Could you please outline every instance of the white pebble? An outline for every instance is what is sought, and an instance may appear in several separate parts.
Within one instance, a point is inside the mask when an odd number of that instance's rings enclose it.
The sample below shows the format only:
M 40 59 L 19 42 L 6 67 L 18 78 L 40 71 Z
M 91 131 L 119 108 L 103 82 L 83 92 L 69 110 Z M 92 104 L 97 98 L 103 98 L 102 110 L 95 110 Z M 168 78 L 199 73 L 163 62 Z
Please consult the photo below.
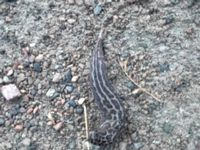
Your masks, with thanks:
M 56 83 L 60 81 L 62 78 L 61 74 L 60 73 L 56 73 L 53 77 L 52 82 Z
M 16 86 L 15 84 L 9 84 L 1 87 L 1 92 L 5 99 L 9 101 L 10 100 L 12 100 L 21 96 L 21 94 L 19 90 Z
M 83 104 L 86 99 L 85 98 L 81 98 L 78 100 L 78 104 L 81 105 Z
M 71 80 L 73 82 L 77 82 L 77 81 L 79 78 L 79 76 L 73 76 Z

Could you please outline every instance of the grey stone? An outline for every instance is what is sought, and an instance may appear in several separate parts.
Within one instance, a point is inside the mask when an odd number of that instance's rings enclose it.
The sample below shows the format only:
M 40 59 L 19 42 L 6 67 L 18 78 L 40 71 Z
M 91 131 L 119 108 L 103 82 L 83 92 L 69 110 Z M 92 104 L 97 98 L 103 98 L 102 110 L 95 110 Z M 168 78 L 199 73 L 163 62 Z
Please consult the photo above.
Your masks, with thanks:
M 137 87 L 133 82 L 129 81 L 127 84 L 127 87 L 131 90 L 132 90 Z
M 56 83 L 60 81 L 62 78 L 61 74 L 60 73 L 56 73 L 53 77 L 52 82 Z
M 0 117 L 0 126 L 4 125 L 5 121 L 6 120 L 2 117 Z
M 66 103 L 65 107 L 71 107 L 75 108 L 77 105 L 75 101 L 74 100 L 70 100 Z
M 6 83 L 10 83 L 10 79 L 6 76 L 3 77 L 3 82 Z
M 67 85 L 65 89 L 66 93 L 72 93 L 74 89 L 75 88 L 71 85 L 68 85 L 68 87 Z
M 95 8 L 94 9 L 94 13 L 95 15 L 99 15 L 101 13 L 102 9 L 102 5 L 101 4 L 97 4 Z
M 170 123 L 166 122 L 164 123 L 162 128 L 165 133 L 170 134 L 173 130 L 174 127 L 170 124 Z
M 17 77 L 17 83 L 19 83 L 25 80 L 25 75 L 22 73 L 20 73 Z
M 48 90 L 46 94 L 47 97 L 53 97 L 56 92 L 56 90 L 51 88 L 51 89 Z
M 42 67 L 40 63 L 34 63 L 33 68 L 34 71 L 39 73 L 42 72 Z
M 70 67 L 66 72 L 64 76 L 64 80 L 62 81 L 66 82 L 70 82 L 72 78 L 72 73 Z
M 80 115 L 83 114 L 83 110 L 84 111 L 82 106 L 77 106 L 76 111 L 76 113 Z
M 138 142 L 139 143 L 134 143 L 134 146 L 135 150 L 138 150 L 144 146 L 143 144 Z
M 31 139 L 27 138 L 26 138 L 22 140 L 22 144 L 25 146 L 30 146 L 31 142 Z

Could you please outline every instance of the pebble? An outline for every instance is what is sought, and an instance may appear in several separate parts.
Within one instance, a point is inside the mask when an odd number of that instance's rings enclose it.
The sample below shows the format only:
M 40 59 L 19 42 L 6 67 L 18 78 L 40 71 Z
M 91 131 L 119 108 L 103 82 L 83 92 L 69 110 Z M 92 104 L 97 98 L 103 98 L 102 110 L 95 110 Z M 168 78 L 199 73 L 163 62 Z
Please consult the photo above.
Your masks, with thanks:
M 164 64 L 160 64 L 159 66 L 160 70 L 160 72 L 165 72 L 169 71 L 169 67 L 170 68 L 168 63 L 166 61 Z
M 144 146 L 142 143 L 134 143 L 134 146 L 135 150 L 138 150 Z
M 21 94 L 19 90 L 15 84 L 9 84 L 1 87 L 1 92 L 4 98 L 8 101 L 13 100 L 21 96 Z
M 47 97 L 53 97 L 55 95 L 56 91 L 55 89 L 49 89 L 46 94 Z
M 74 89 L 75 88 L 71 85 L 67 85 L 69 86 L 66 86 L 65 91 L 66 89 L 66 93 L 72 93 Z
M 42 67 L 40 63 L 34 63 L 33 68 L 34 71 L 38 73 L 42 72 Z
M 166 122 L 164 123 L 162 128 L 165 133 L 169 134 L 173 131 L 173 127 L 170 123 Z
M 127 143 L 125 142 L 120 142 L 119 146 L 119 150 L 126 150 L 127 148 Z
M 85 98 L 81 98 L 78 100 L 78 104 L 81 105 L 83 104 L 86 99 Z
M 31 142 L 31 139 L 27 138 L 26 138 L 22 140 L 22 144 L 25 146 L 30 146 Z
M 172 23 L 174 21 L 174 17 L 171 15 L 170 16 L 166 16 L 164 19 L 165 23 L 164 21 L 164 25 L 166 25 Z
M 66 82 L 70 82 L 72 78 L 72 74 L 71 69 L 68 69 L 65 74 L 64 77 L 64 81 Z
M 82 106 L 77 106 L 76 111 L 77 114 L 81 115 L 83 112 L 84 111 Z
M 9 80 L 8 76 L 4 76 L 3 78 L 3 82 L 6 83 L 10 83 L 10 78 Z
M 44 56 L 41 54 L 39 54 L 35 59 L 36 62 L 41 62 L 43 60 Z
M 35 114 L 39 111 L 39 107 L 37 105 L 33 110 L 33 114 Z
M 68 147 L 70 149 L 75 149 L 76 145 L 76 143 L 75 139 L 72 139 L 69 144 Z
M 9 112 L 11 116 L 16 116 L 20 111 L 19 107 L 17 105 L 13 107 L 12 107 Z
M 25 80 L 25 75 L 22 73 L 20 73 L 17 77 L 17 83 L 19 83 Z
M 71 18 L 66 21 L 70 24 L 72 24 L 76 22 L 76 20 L 75 19 Z
M 137 87 L 135 85 L 133 82 L 129 81 L 127 84 L 127 87 L 131 90 L 132 90 Z
M 75 108 L 77 105 L 75 101 L 74 100 L 70 100 L 66 103 L 67 105 L 67 107 L 71 107 Z
M 16 132 L 18 132 L 22 131 L 23 127 L 23 125 L 19 124 L 14 127 L 14 128 Z
M 14 72 L 14 70 L 12 69 L 10 69 L 7 74 L 7 76 L 12 76 Z
M 0 126 L 4 125 L 5 121 L 3 117 L 0 117 Z
M 33 112 L 33 108 L 31 107 L 27 110 L 27 114 L 31 114 Z
M 101 13 L 102 9 L 102 5 L 101 4 L 97 4 L 95 8 L 94 9 L 94 13 L 95 15 L 99 15 Z
M 79 76 L 73 76 L 71 80 L 73 82 L 77 82 L 77 81 L 79 78 Z
M 63 122 L 61 122 L 57 123 L 57 124 L 52 127 L 57 131 L 61 129 L 63 125 Z
M 60 73 L 56 73 L 53 77 L 52 82 L 57 83 L 62 79 L 62 77 Z

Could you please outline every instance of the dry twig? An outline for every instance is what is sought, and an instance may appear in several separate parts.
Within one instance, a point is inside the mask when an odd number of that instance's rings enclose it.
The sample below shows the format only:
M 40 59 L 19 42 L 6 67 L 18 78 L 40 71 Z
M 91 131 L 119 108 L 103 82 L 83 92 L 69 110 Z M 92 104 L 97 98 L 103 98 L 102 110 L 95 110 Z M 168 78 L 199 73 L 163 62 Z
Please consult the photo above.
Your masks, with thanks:
M 158 97 L 149 92 L 144 88 L 143 88 L 131 78 L 132 77 L 128 75 L 127 70 L 127 65 L 128 61 L 127 60 L 123 62 L 122 62 L 118 59 L 119 64 L 122 70 L 129 80 L 135 84 L 139 89 L 140 90 L 154 98 L 156 100 L 160 102 L 162 102 Z

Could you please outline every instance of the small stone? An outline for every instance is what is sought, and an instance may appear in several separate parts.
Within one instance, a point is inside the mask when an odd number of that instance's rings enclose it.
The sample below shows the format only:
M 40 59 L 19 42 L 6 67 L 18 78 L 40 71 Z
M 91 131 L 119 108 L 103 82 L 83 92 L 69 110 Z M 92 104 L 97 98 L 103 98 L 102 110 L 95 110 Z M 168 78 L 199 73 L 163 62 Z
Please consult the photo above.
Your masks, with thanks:
M 160 72 L 165 72 L 169 71 L 169 67 L 170 68 L 168 63 L 166 61 L 164 64 L 160 64 L 159 66 L 160 70 Z
M 22 73 L 20 73 L 17 77 L 17 83 L 19 83 L 25 80 L 25 75 Z
M 74 109 L 77 105 L 75 101 L 74 100 L 70 100 L 67 102 L 68 106 L 69 107 L 73 107 Z
M 44 56 L 41 54 L 39 54 L 35 59 L 36 62 L 41 62 L 43 60 Z
M 144 146 L 142 143 L 134 143 L 134 146 L 135 150 L 138 150 Z
M 5 121 L 3 117 L 0 117 L 0 126 L 4 125 Z
M 134 88 L 136 88 L 135 84 L 133 82 L 129 81 L 127 84 L 127 86 L 130 90 L 134 90 Z
M 72 85 L 68 85 L 68 87 L 67 85 L 65 89 L 67 93 L 69 93 L 73 92 L 74 87 Z
M 60 73 L 56 73 L 53 77 L 52 82 L 57 83 L 62 79 L 62 77 Z
M 73 82 L 77 82 L 77 81 L 79 78 L 79 76 L 73 76 L 71 80 Z
M 47 123 L 48 126 L 52 126 L 54 123 L 55 122 L 49 121 Z
M 143 92 L 142 89 L 139 88 L 135 90 L 131 93 L 134 95 L 137 95 L 142 93 Z
M 33 110 L 33 114 L 35 114 L 39 111 L 39 107 L 37 105 Z
M 19 124 L 20 125 L 16 125 L 15 128 L 14 128 L 16 132 L 18 132 L 22 131 L 23 127 L 23 125 Z
M 74 4 L 75 3 L 74 0 L 68 0 L 69 5 L 70 4 Z
M 81 115 L 83 112 L 84 111 L 82 106 L 77 106 L 76 111 L 77 114 Z
M 63 122 L 61 122 L 57 123 L 57 124 L 52 127 L 57 131 L 61 129 L 63 125 Z
M 101 4 L 97 4 L 95 8 L 94 9 L 94 13 L 95 15 L 99 15 L 101 13 L 102 9 L 102 5 Z
M 170 123 L 166 122 L 164 123 L 162 128 L 165 133 L 169 134 L 173 131 L 173 127 Z
M 20 113 L 22 113 L 26 112 L 26 109 L 23 107 L 22 106 L 19 110 Z
M 35 56 L 33 55 L 31 55 L 28 60 L 29 60 L 30 63 L 33 63 L 35 60 Z
M 70 82 L 72 78 L 72 74 L 71 69 L 68 69 L 65 74 L 64 77 L 64 82 Z
M 55 95 L 56 91 L 55 89 L 49 89 L 46 94 L 47 97 L 53 97 Z
M 7 74 L 7 76 L 12 76 L 14 72 L 13 69 L 10 69 Z
M 53 122 L 55 121 L 54 116 L 53 118 L 52 112 L 49 112 L 47 115 L 48 119 Z
M 174 21 L 174 17 L 171 15 L 169 16 L 167 16 L 163 18 L 165 22 L 164 21 L 164 25 L 166 25 L 172 23 Z
M 78 104 L 81 105 L 83 104 L 86 99 L 85 98 L 81 98 L 78 100 Z
M 42 72 L 42 67 L 40 63 L 34 63 L 33 68 L 34 71 L 38 73 Z
M 11 84 L 7 85 L 1 87 L 1 92 L 4 97 L 7 101 L 13 100 L 21 96 L 21 94 L 19 90 L 16 86 L 15 84 Z
M 20 108 L 19 105 L 15 105 L 17 106 L 13 106 L 9 111 L 10 115 L 12 116 L 16 116 L 19 112 L 20 111 L 19 108 Z
M 69 24 L 72 24 L 76 22 L 76 20 L 72 18 L 71 18 L 67 20 Z
M 3 78 L 3 82 L 6 83 L 10 83 L 10 78 L 9 80 L 8 76 L 4 76 Z
M 28 138 L 26 138 L 22 140 L 22 144 L 25 146 L 30 146 L 31 142 L 32 141 Z
M 83 2 L 82 0 L 75 0 L 76 4 L 80 6 L 84 3 Z
M 119 17 L 116 15 L 114 15 L 113 18 L 113 23 L 116 23 Z
M 70 149 L 75 149 L 76 145 L 76 141 L 73 139 L 72 139 L 69 144 L 68 147 Z
M 120 142 L 119 146 L 119 150 L 126 150 L 127 148 L 127 143 L 125 142 Z
M 27 114 L 31 114 L 33 112 L 33 108 L 32 107 L 27 110 Z

